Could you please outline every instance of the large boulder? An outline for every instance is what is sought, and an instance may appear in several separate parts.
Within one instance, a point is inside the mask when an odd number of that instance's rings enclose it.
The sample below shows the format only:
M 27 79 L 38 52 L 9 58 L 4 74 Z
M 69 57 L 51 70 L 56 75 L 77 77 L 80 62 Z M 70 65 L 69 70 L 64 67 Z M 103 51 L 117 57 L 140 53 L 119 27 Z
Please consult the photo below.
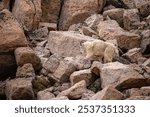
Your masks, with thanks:
M 59 31 L 60 32 L 55 31 L 51 31 L 49 35 L 48 44 L 48 46 L 50 50 L 53 54 L 55 53 L 61 56 L 66 57 L 76 57 L 78 55 L 82 55 L 84 54 L 84 50 L 82 44 L 83 43 L 87 41 L 93 41 L 94 39 L 90 37 L 79 34 L 73 33 L 75 32 Z
M 106 86 L 110 85 L 117 88 L 118 90 L 122 90 L 132 88 L 138 88 L 143 86 L 147 86 L 150 85 L 150 75 L 147 67 L 147 73 L 146 71 L 145 73 L 146 69 L 142 68 L 136 65 L 125 65 L 118 62 L 114 62 L 112 63 L 105 64 L 101 67 L 100 71 L 101 79 L 102 88 L 106 87 Z M 108 72 L 109 71 L 111 72 Z
M 27 41 L 23 31 L 20 26 L 19 24 L 13 15 L 6 9 L 5 9 L 1 11 L 0 14 L 0 53 L 8 52 L 12 52 L 18 47 L 26 46 L 27 45 Z
M 27 100 L 27 99 L 29 100 L 34 99 L 34 93 L 32 87 L 32 82 L 31 84 L 32 80 L 31 79 L 17 78 L 19 79 L 14 79 L 6 82 L 6 87 L 5 91 L 6 93 L 7 99 L 12 100 Z
M 14 6 L 12 12 L 17 19 L 20 24 L 21 24 L 24 29 L 24 30 L 29 31 L 36 29 L 37 29 L 39 24 L 42 13 L 41 8 L 41 0 L 15 0 Z
M 58 18 L 61 6 L 61 1 L 63 0 L 41 0 L 42 15 L 41 20 L 43 22 L 57 23 Z
M 75 24 L 81 22 L 82 22 L 91 15 L 95 13 L 97 13 L 101 11 L 106 1 L 107 0 L 72 0 L 74 1 L 70 0 L 65 0 L 63 5 L 60 17 L 59 25 L 59 29 L 62 30 L 68 30 L 69 26 L 73 24 Z
M 105 40 L 111 40 L 116 39 L 119 47 L 125 49 L 131 49 L 137 47 L 139 47 L 141 42 L 140 40 L 141 40 L 140 36 L 137 34 L 131 33 L 124 30 L 123 30 L 115 20 L 109 20 L 105 21 L 100 21 L 99 25 L 98 26 L 98 30 L 100 38 L 104 39 Z

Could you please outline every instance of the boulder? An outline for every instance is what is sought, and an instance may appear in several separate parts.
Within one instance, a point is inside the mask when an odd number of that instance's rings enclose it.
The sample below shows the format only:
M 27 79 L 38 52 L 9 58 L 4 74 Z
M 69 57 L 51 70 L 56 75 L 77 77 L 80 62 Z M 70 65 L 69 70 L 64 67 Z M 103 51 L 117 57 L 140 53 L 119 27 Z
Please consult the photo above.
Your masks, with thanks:
M 96 94 L 92 91 L 87 89 L 85 93 L 82 94 L 82 96 L 81 100 L 90 100 L 90 98 L 94 95 Z
M 113 20 L 116 20 L 121 27 L 123 27 L 123 19 L 124 9 L 120 8 L 117 8 L 109 10 L 103 12 L 104 19 L 105 18 L 107 18 L 108 17 Z
M 145 74 L 144 71 L 145 71 L 144 68 L 141 68 L 137 66 L 133 65 L 125 65 L 118 62 L 114 62 L 112 63 L 104 64 L 102 68 L 101 69 L 100 75 L 101 77 L 102 88 L 106 87 L 106 86 L 110 85 L 117 88 L 117 89 L 122 90 L 132 88 L 138 88 L 144 86 L 148 86 L 150 84 L 149 80 L 149 76 L 147 72 L 145 73 L 147 73 L 147 77 L 143 75 L 140 74 Z M 110 71 L 112 72 L 107 72 Z
M 59 19 L 59 14 L 61 6 L 61 4 L 62 0 L 41 0 L 42 15 L 41 20 L 42 22 L 57 23 L 58 17 Z
M 70 76 L 70 79 L 71 85 L 77 84 L 76 83 L 81 81 L 84 80 L 86 81 L 87 86 L 89 86 L 93 79 L 92 78 L 92 73 L 90 69 L 87 69 L 78 71 L 73 72 Z
M 97 0 L 99 1 L 95 0 L 73 0 L 75 1 L 69 0 L 65 0 L 62 8 L 60 17 L 59 26 L 59 30 L 68 30 L 69 26 L 73 24 L 75 24 L 81 22 L 82 22 L 87 18 L 93 14 L 100 12 L 101 12 L 104 5 L 106 1 L 107 0 Z
M 115 20 L 108 20 L 106 21 L 100 21 L 99 25 L 98 26 L 98 30 L 100 38 L 102 38 L 104 40 L 112 40 L 116 39 L 119 47 L 125 49 L 131 49 L 137 47 L 139 47 L 141 42 L 141 39 L 139 35 L 137 34 L 131 33 L 124 30 L 123 30 Z
M 82 94 L 86 92 L 86 82 L 83 80 L 79 82 L 74 85 L 68 89 L 63 91 L 60 93 L 59 93 L 57 97 L 66 96 L 70 99 L 78 99 L 82 97 Z
M 124 99 L 124 95 L 120 92 L 112 87 L 108 86 L 106 87 L 101 91 L 100 91 L 90 98 L 93 100 L 119 100 Z
M 51 31 L 49 35 L 48 43 L 48 47 L 53 54 L 54 54 L 54 53 L 64 57 L 76 57 L 78 55 L 83 55 L 85 54 L 84 49 L 82 45 L 82 43 L 86 42 L 87 41 L 91 41 L 95 40 L 91 37 L 86 36 L 79 34 L 75 33 L 75 32 L 59 31 L 60 32 L 56 31 Z
M 30 79 L 19 78 L 17 79 L 10 80 L 6 82 L 6 87 L 5 91 L 6 93 L 7 99 L 12 100 L 29 100 L 34 99 L 34 93 L 32 87 L 32 82 L 31 84 L 32 80 Z
M 56 97 L 55 96 L 52 92 L 51 94 L 51 90 L 47 89 L 46 89 L 42 91 L 39 91 L 37 94 L 37 99 L 40 100 L 49 100 Z
M 15 0 L 14 6 L 13 7 L 12 12 L 18 21 L 24 29 L 24 30 L 29 31 L 37 29 L 39 24 L 42 13 L 41 8 L 41 0 Z
M 0 32 L 0 53 L 8 52 L 12 52 L 18 47 L 27 46 L 27 41 L 23 31 L 20 26 L 16 19 L 15 18 L 12 14 L 12 13 L 7 10 L 8 9 L 3 9 L 5 10 L 0 11 L 0 27 L 1 25 Z
M 138 29 L 140 22 L 140 17 L 138 9 L 128 9 L 130 10 L 125 10 L 123 16 L 123 20 L 124 28 L 127 30 Z
M 34 71 L 37 71 L 41 69 L 41 60 L 40 59 L 34 52 L 30 47 L 20 47 L 15 50 L 15 54 L 16 62 L 18 66 L 23 66 L 24 64 L 31 63 L 32 64 L 34 69 L 36 70 Z
M 142 55 L 141 48 L 134 48 L 129 50 L 128 51 L 128 52 L 122 55 L 122 56 L 128 60 L 133 63 L 138 63 L 138 60 L 141 56 L 142 58 Z
M 16 78 L 33 78 L 34 80 L 35 76 L 35 72 L 33 67 L 31 63 L 26 63 L 28 64 L 25 64 L 21 67 L 19 66 L 16 73 Z
M 101 68 L 103 65 L 101 62 L 95 61 L 94 61 L 90 69 L 92 70 L 90 71 L 98 76 L 100 76 L 100 72 Z
M 150 0 L 134 0 L 134 1 L 136 8 L 138 8 L 140 12 L 140 14 L 144 17 L 145 17 L 149 15 L 150 15 Z

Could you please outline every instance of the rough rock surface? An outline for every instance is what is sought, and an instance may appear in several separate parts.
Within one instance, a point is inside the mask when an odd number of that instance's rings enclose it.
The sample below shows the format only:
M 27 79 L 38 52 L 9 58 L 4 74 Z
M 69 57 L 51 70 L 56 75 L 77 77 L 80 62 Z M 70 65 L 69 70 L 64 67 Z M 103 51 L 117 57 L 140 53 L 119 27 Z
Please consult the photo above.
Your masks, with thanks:
M 23 100 L 27 99 L 44 100 L 113 100 L 150 100 L 150 0 L 0 0 L 0 99 L 10 99 Z

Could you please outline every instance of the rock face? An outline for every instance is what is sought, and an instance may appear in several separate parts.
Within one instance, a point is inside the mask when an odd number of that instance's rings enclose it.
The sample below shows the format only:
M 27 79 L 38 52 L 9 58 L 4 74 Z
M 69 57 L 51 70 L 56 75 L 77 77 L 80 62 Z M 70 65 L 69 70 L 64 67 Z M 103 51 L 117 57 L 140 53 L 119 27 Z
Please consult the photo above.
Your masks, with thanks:
M 56 31 L 52 31 L 51 33 L 50 31 L 48 42 L 48 46 L 52 53 L 55 53 L 64 57 L 75 57 L 75 56 L 84 54 L 84 50 L 82 44 L 83 43 L 87 41 L 91 41 L 94 39 L 90 37 L 86 37 L 80 34 L 77 34 L 73 32 L 62 31 L 58 32 Z
M 63 0 L 41 0 L 42 15 L 41 20 L 43 22 L 57 23 L 58 17 L 59 19 L 59 14 L 61 6 L 61 1 Z
M 106 1 L 107 0 L 87 0 L 89 1 L 85 0 L 73 0 L 75 1 L 69 0 L 65 0 L 64 3 L 61 13 L 59 24 L 59 29 L 62 30 L 68 30 L 69 26 L 76 23 L 82 22 L 88 17 L 92 14 L 97 13 L 101 11 Z
M 26 38 L 22 29 L 21 28 L 19 24 L 13 15 L 8 10 L 4 9 L 5 10 L 0 11 L 1 16 L 0 19 L 0 27 L 1 25 L 0 32 L 0 53 L 9 52 L 13 51 L 18 47 L 26 46 L 27 44 Z
M 41 0 L 15 0 L 15 2 L 12 12 L 17 19 L 18 21 L 24 29 L 24 30 L 29 31 L 37 29 L 38 27 L 39 22 L 42 14 L 41 7 Z

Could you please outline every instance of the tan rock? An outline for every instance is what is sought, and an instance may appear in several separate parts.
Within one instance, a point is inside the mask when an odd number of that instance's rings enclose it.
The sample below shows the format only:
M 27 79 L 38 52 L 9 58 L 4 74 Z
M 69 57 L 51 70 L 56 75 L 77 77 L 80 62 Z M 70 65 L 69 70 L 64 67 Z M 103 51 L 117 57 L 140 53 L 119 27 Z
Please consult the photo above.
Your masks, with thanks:
M 32 49 L 28 47 L 20 47 L 15 50 L 15 55 L 16 61 L 18 66 L 22 66 L 27 63 L 31 63 L 33 66 L 33 67 L 36 71 L 41 69 L 41 62 L 40 58 L 36 55 Z
M 139 35 L 137 34 L 131 33 L 124 30 L 120 27 L 119 27 L 118 23 L 114 20 L 108 20 L 106 21 L 101 21 L 98 26 L 98 30 L 100 38 L 102 38 L 104 40 L 112 40 L 116 39 L 119 47 L 122 48 L 127 49 L 131 49 L 137 47 L 139 47 L 141 42 L 141 39 Z
M 101 91 L 100 91 L 93 96 L 92 97 L 91 99 L 94 100 L 119 100 L 124 99 L 124 95 L 120 92 L 112 87 L 108 86 L 106 87 Z
M 75 1 L 69 0 L 65 0 L 64 3 L 60 17 L 59 25 L 59 29 L 62 30 L 68 30 L 69 26 L 73 24 L 75 24 L 81 22 L 82 22 L 87 18 L 93 14 L 97 13 L 102 10 L 103 7 L 106 1 L 107 0 L 87 0 L 89 1 L 85 0 L 73 0 Z M 96 7 L 93 7 L 94 6 Z
M 130 8 L 135 8 L 134 0 L 122 0 L 125 5 L 129 8 L 132 9 Z
M 34 99 L 34 93 L 32 87 L 32 82 L 31 84 L 32 80 L 31 79 L 27 79 L 19 78 L 18 79 L 14 79 L 6 82 L 6 87 L 5 91 L 6 93 L 7 99 L 12 100 L 29 100 Z
M 123 57 L 130 61 L 130 62 L 134 63 L 138 63 L 138 60 L 141 56 L 142 58 L 142 55 L 141 48 L 134 48 L 129 50 L 128 51 L 128 52 L 124 54 L 123 53 Z
M 81 98 L 82 95 L 85 91 L 86 93 L 86 83 L 83 79 L 83 81 L 81 81 L 77 83 L 68 89 L 64 91 L 63 91 L 56 97 L 66 96 L 70 99 L 77 99 Z
M 134 1 L 136 8 L 138 8 L 140 12 L 140 14 L 144 17 L 148 16 L 150 13 L 150 0 L 134 0 Z
M 28 64 L 25 64 L 21 67 L 19 66 L 16 73 L 16 78 L 33 78 L 34 80 L 35 76 L 35 72 L 33 67 L 31 63 L 26 63 Z
M 104 12 L 103 13 L 104 18 L 107 18 L 109 16 L 110 19 L 115 20 L 116 20 L 121 27 L 123 27 L 123 19 L 124 9 L 119 8 L 115 8 L 115 9 L 108 10 Z
M 52 92 L 51 94 L 51 90 L 47 89 L 46 89 L 42 91 L 39 91 L 37 94 L 37 99 L 40 100 L 49 100 L 56 97 L 55 96 Z
M 12 52 L 18 47 L 27 46 L 27 41 L 23 31 L 20 26 L 16 19 L 15 18 L 8 10 L 4 9 L 5 10 L 0 11 L 1 16 L 0 21 L 0 27 L 1 25 L 0 32 L 0 53 L 4 52 L 8 52 L 12 51 Z
M 99 23 L 99 22 L 104 20 L 103 16 L 99 14 L 94 14 L 89 17 L 84 21 L 86 25 L 95 31 L 96 31 L 97 27 L 97 26 Z
M 72 63 L 65 61 L 60 61 L 60 63 L 58 67 L 54 73 L 53 74 L 53 75 L 58 81 L 65 82 L 69 81 L 69 78 L 71 74 L 75 71 L 76 71 L 76 68 L 73 63 Z
M 131 97 L 126 99 L 127 100 L 150 100 L 150 97 L 148 96 L 135 96 Z
M 138 88 L 144 86 L 146 86 L 150 84 L 149 80 L 149 76 L 146 71 L 144 74 L 147 74 L 147 77 L 146 77 L 140 74 L 146 70 L 143 71 L 142 69 L 145 69 L 138 66 L 130 65 L 125 65 L 118 62 L 115 62 L 113 63 L 104 64 L 102 68 L 101 69 L 100 75 L 101 75 L 102 88 L 103 88 L 109 85 L 113 86 L 120 90 L 122 90 L 132 88 Z M 112 72 L 107 72 L 110 71 Z
M 37 29 L 39 24 L 42 13 L 41 8 L 41 0 L 15 0 L 14 6 L 12 12 L 17 19 L 18 21 L 24 29 L 24 30 L 29 31 Z
M 130 10 L 125 10 L 123 16 L 123 20 L 124 28 L 127 30 L 138 29 L 140 22 L 140 17 L 138 9 L 128 9 Z
M 70 76 L 70 79 L 71 85 L 77 84 L 76 83 L 81 81 L 84 80 L 86 81 L 87 86 L 89 86 L 93 79 L 92 78 L 92 74 L 90 69 L 87 69 L 78 71 L 73 72 Z
M 78 55 L 83 55 L 84 53 L 84 49 L 82 45 L 82 43 L 83 43 L 87 41 L 93 41 L 94 39 L 90 37 L 79 34 L 73 33 L 75 32 L 59 31 L 60 32 L 56 31 L 51 31 L 49 35 L 48 43 L 48 47 L 53 54 L 54 54 L 54 53 L 64 57 L 76 57 Z
M 42 22 L 57 23 L 58 18 L 61 6 L 61 1 L 63 0 L 41 0 L 42 15 L 41 20 Z

